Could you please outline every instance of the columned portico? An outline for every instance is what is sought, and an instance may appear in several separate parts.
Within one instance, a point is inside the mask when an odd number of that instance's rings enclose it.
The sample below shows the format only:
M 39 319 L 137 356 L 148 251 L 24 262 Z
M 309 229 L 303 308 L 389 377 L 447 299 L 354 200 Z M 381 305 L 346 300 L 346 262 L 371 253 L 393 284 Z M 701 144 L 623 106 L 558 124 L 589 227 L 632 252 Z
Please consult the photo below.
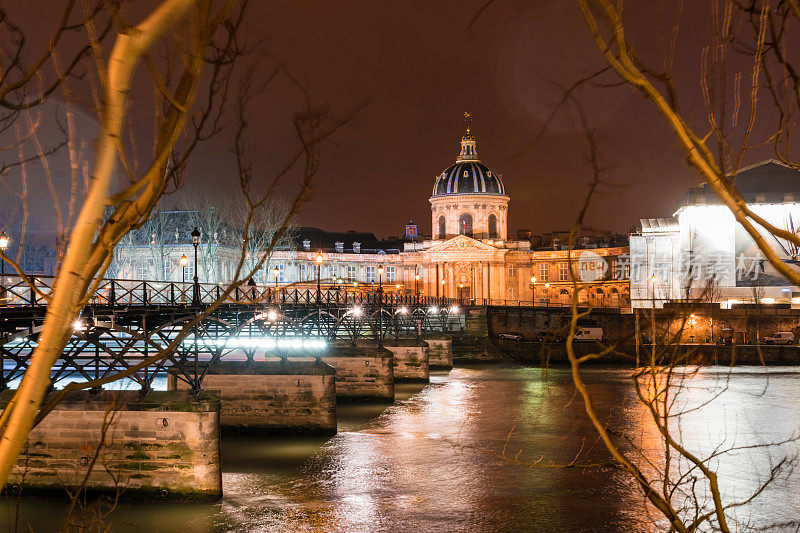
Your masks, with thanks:
M 431 265 L 431 270 L 438 271 L 438 283 L 442 285 L 440 294 L 453 298 L 459 297 L 459 288 L 463 287 L 462 294 L 469 294 L 471 298 L 487 298 L 490 293 L 501 294 L 504 281 L 504 266 L 508 249 L 494 246 L 463 235 L 458 236 L 435 244 L 422 252 L 423 263 Z M 488 282 L 493 287 L 487 287 Z M 445 283 L 441 284 L 443 278 Z

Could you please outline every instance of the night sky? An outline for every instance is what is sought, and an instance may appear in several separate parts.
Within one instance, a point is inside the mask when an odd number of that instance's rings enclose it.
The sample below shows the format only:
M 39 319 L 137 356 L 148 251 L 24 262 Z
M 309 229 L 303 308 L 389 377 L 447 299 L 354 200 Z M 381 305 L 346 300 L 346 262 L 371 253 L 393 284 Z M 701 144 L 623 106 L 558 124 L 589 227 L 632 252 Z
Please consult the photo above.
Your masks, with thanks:
M 306 81 L 316 102 L 329 104 L 335 112 L 344 113 L 365 103 L 350 123 L 325 146 L 312 200 L 303 209 L 299 223 L 337 231 L 353 229 L 385 236 L 400 234 L 407 220 L 419 221 L 423 233 L 430 233 L 429 196 L 436 176 L 456 159 L 464 129 L 463 112 L 470 111 L 482 162 L 501 174 L 511 199 L 509 235 L 523 227 L 539 233 L 568 228 L 575 217 L 590 178 L 582 132 L 563 114 L 536 145 L 531 143 L 560 95 L 560 88 L 603 65 L 573 2 L 531 2 L 531 8 L 519 10 L 510 2 L 497 2 L 469 27 L 483 0 L 389 1 L 288 1 L 251 3 L 248 39 L 264 38 L 263 53 L 256 62 L 267 73 L 278 60 Z M 689 169 L 664 123 L 641 97 L 627 87 L 586 90 L 579 94 L 600 134 L 604 161 L 614 168 L 605 176 L 610 182 L 592 204 L 587 221 L 592 227 L 626 232 L 642 218 L 670 216 L 680 195 L 699 178 Z M 252 115 L 257 173 L 266 176 L 284 160 L 290 138 L 287 119 L 299 101 L 285 83 L 278 82 L 257 99 Z M 699 51 L 708 33 L 704 6 L 688 6 L 676 64 L 676 74 L 684 111 L 702 126 L 704 115 L 698 87 Z M 219 138 L 198 153 L 191 167 L 188 186 L 200 183 L 236 188 L 227 138 Z M 651 23 L 655 1 L 625 5 L 632 36 L 642 56 L 655 57 L 656 36 Z M 26 12 L 22 18 L 44 35 L 44 20 Z

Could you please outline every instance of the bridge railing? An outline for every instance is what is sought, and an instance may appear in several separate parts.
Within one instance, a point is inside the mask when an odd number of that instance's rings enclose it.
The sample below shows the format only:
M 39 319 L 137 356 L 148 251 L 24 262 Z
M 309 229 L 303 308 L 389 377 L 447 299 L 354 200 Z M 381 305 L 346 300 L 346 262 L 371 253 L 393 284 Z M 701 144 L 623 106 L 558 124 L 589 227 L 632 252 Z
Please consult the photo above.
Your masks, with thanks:
M 463 303 L 460 299 L 406 294 L 371 286 L 356 288 L 343 285 L 325 285 L 320 288 L 290 285 L 282 287 L 243 284 L 234 288 L 224 303 L 248 305 L 259 304 L 328 305 L 366 304 L 409 305 L 451 305 Z M 145 306 L 208 305 L 218 300 L 227 288 L 224 284 L 161 281 L 104 279 L 88 303 L 95 306 Z M 0 306 L 13 307 L 47 306 L 47 295 L 51 293 L 54 278 L 50 276 L 33 276 L 29 277 L 36 290 L 20 277 L 15 275 L 5 275 L 0 281 Z

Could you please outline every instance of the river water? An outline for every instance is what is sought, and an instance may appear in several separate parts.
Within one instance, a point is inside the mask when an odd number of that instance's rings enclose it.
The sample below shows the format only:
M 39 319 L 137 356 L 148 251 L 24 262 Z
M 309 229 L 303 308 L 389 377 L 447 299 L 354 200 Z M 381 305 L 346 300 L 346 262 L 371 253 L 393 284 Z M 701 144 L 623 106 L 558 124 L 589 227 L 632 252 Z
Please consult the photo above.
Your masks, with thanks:
M 117 531 L 384 531 L 656 531 L 664 527 L 645 507 L 641 493 L 622 472 L 607 468 L 550 468 L 546 465 L 568 463 L 583 448 L 582 460 L 603 462 L 607 457 L 583 414 L 583 403 L 575 396 L 568 369 L 552 369 L 545 376 L 540 369 L 501 364 L 434 373 L 428 386 L 400 385 L 394 404 L 339 406 L 339 433 L 331 438 L 223 438 L 224 499 L 214 504 L 123 503 L 111 516 L 111 529 Z M 694 451 L 708 453 L 719 444 L 739 450 L 722 456 L 716 464 L 727 501 L 735 501 L 752 491 L 776 463 L 799 452 L 795 441 L 773 448 L 749 447 L 794 436 L 800 426 L 800 368 L 764 369 L 741 367 L 731 370 L 706 369 L 685 379 L 679 400 L 689 407 L 711 401 L 675 422 L 684 442 Z M 657 463 L 657 440 L 630 388 L 629 369 L 593 368 L 585 372 L 600 412 L 614 427 L 629 434 Z M 783 524 L 777 530 L 796 530 L 790 523 L 800 518 L 800 474 L 784 469 L 760 496 L 736 512 L 735 528 L 743 530 L 766 524 Z M 64 502 L 24 498 L 20 505 L 20 524 L 39 532 L 59 529 L 63 515 Z M 505 462 L 496 456 L 505 448 L 507 457 L 517 457 L 519 462 Z M 11 521 L 16 503 L 6 502 L 5 509 Z M 533 468 L 521 463 L 540 461 Z

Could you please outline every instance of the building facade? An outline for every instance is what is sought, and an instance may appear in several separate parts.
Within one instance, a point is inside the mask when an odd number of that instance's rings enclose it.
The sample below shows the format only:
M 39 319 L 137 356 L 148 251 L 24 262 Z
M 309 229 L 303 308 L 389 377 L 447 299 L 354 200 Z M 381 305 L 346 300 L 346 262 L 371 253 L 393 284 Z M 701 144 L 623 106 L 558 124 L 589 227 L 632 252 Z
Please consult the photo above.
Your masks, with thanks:
M 402 249 L 396 244 L 370 243 L 369 248 L 347 237 L 350 233 L 339 233 L 333 246 L 319 245 L 325 240 L 317 237 L 301 240 L 302 245 L 274 251 L 254 278 L 257 283 L 281 287 L 290 284 L 315 284 L 318 274 L 322 284 L 355 287 L 382 282 L 386 290 L 405 293 L 460 298 L 466 302 L 502 304 L 570 305 L 575 288 L 581 303 L 603 306 L 627 307 L 629 300 L 628 269 L 618 267 L 618 258 L 627 255 L 626 247 L 597 247 L 581 250 L 531 250 L 531 240 L 508 240 L 509 198 L 501 175 L 483 164 L 478 156 L 476 140 L 468 128 L 455 162 L 436 176 L 430 200 L 432 228 L 429 239 L 421 238 L 416 225 L 409 223 Z M 116 249 L 115 276 L 128 279 L 147 279 L 191 282 L 194 275 L 194 249 L 184 227 L 187 238 L 159 247 L 140 238 L 133 244 L 121 244 Z M 242 250 L 234 246 L 200 237 L 198 276 L 201 282 L 224 283 L 231 281 Z M 188 264 L 184 270 L 179 265 L 180 256 L 186 256 Z M 320 265 L 316 260 L 318 253 L 323 257 Z M 383 275 L 378 274 L 378 266 L 383 266 Z
M 800 305 L 800 290 L 793 286 L 766 261 L 750 235 L 737 223 L 729 209 L 704 184 L 688 190 L 671 219 L 643 219 L 640 231 L 631 235 L 631 294 L 633 307 L 661 307 L 668 301 L 701 301 L 719 303 L 724 307 L 751 303 Z M 753 213 L 775 227 L 797 235 L 800 230 L 800 172 L 771 160 L 748 167 L 729 177 Z M 790 267 L 797 269 L 800 264 L 800 248 L 759 228 L 760 234 L 778 256 Z

